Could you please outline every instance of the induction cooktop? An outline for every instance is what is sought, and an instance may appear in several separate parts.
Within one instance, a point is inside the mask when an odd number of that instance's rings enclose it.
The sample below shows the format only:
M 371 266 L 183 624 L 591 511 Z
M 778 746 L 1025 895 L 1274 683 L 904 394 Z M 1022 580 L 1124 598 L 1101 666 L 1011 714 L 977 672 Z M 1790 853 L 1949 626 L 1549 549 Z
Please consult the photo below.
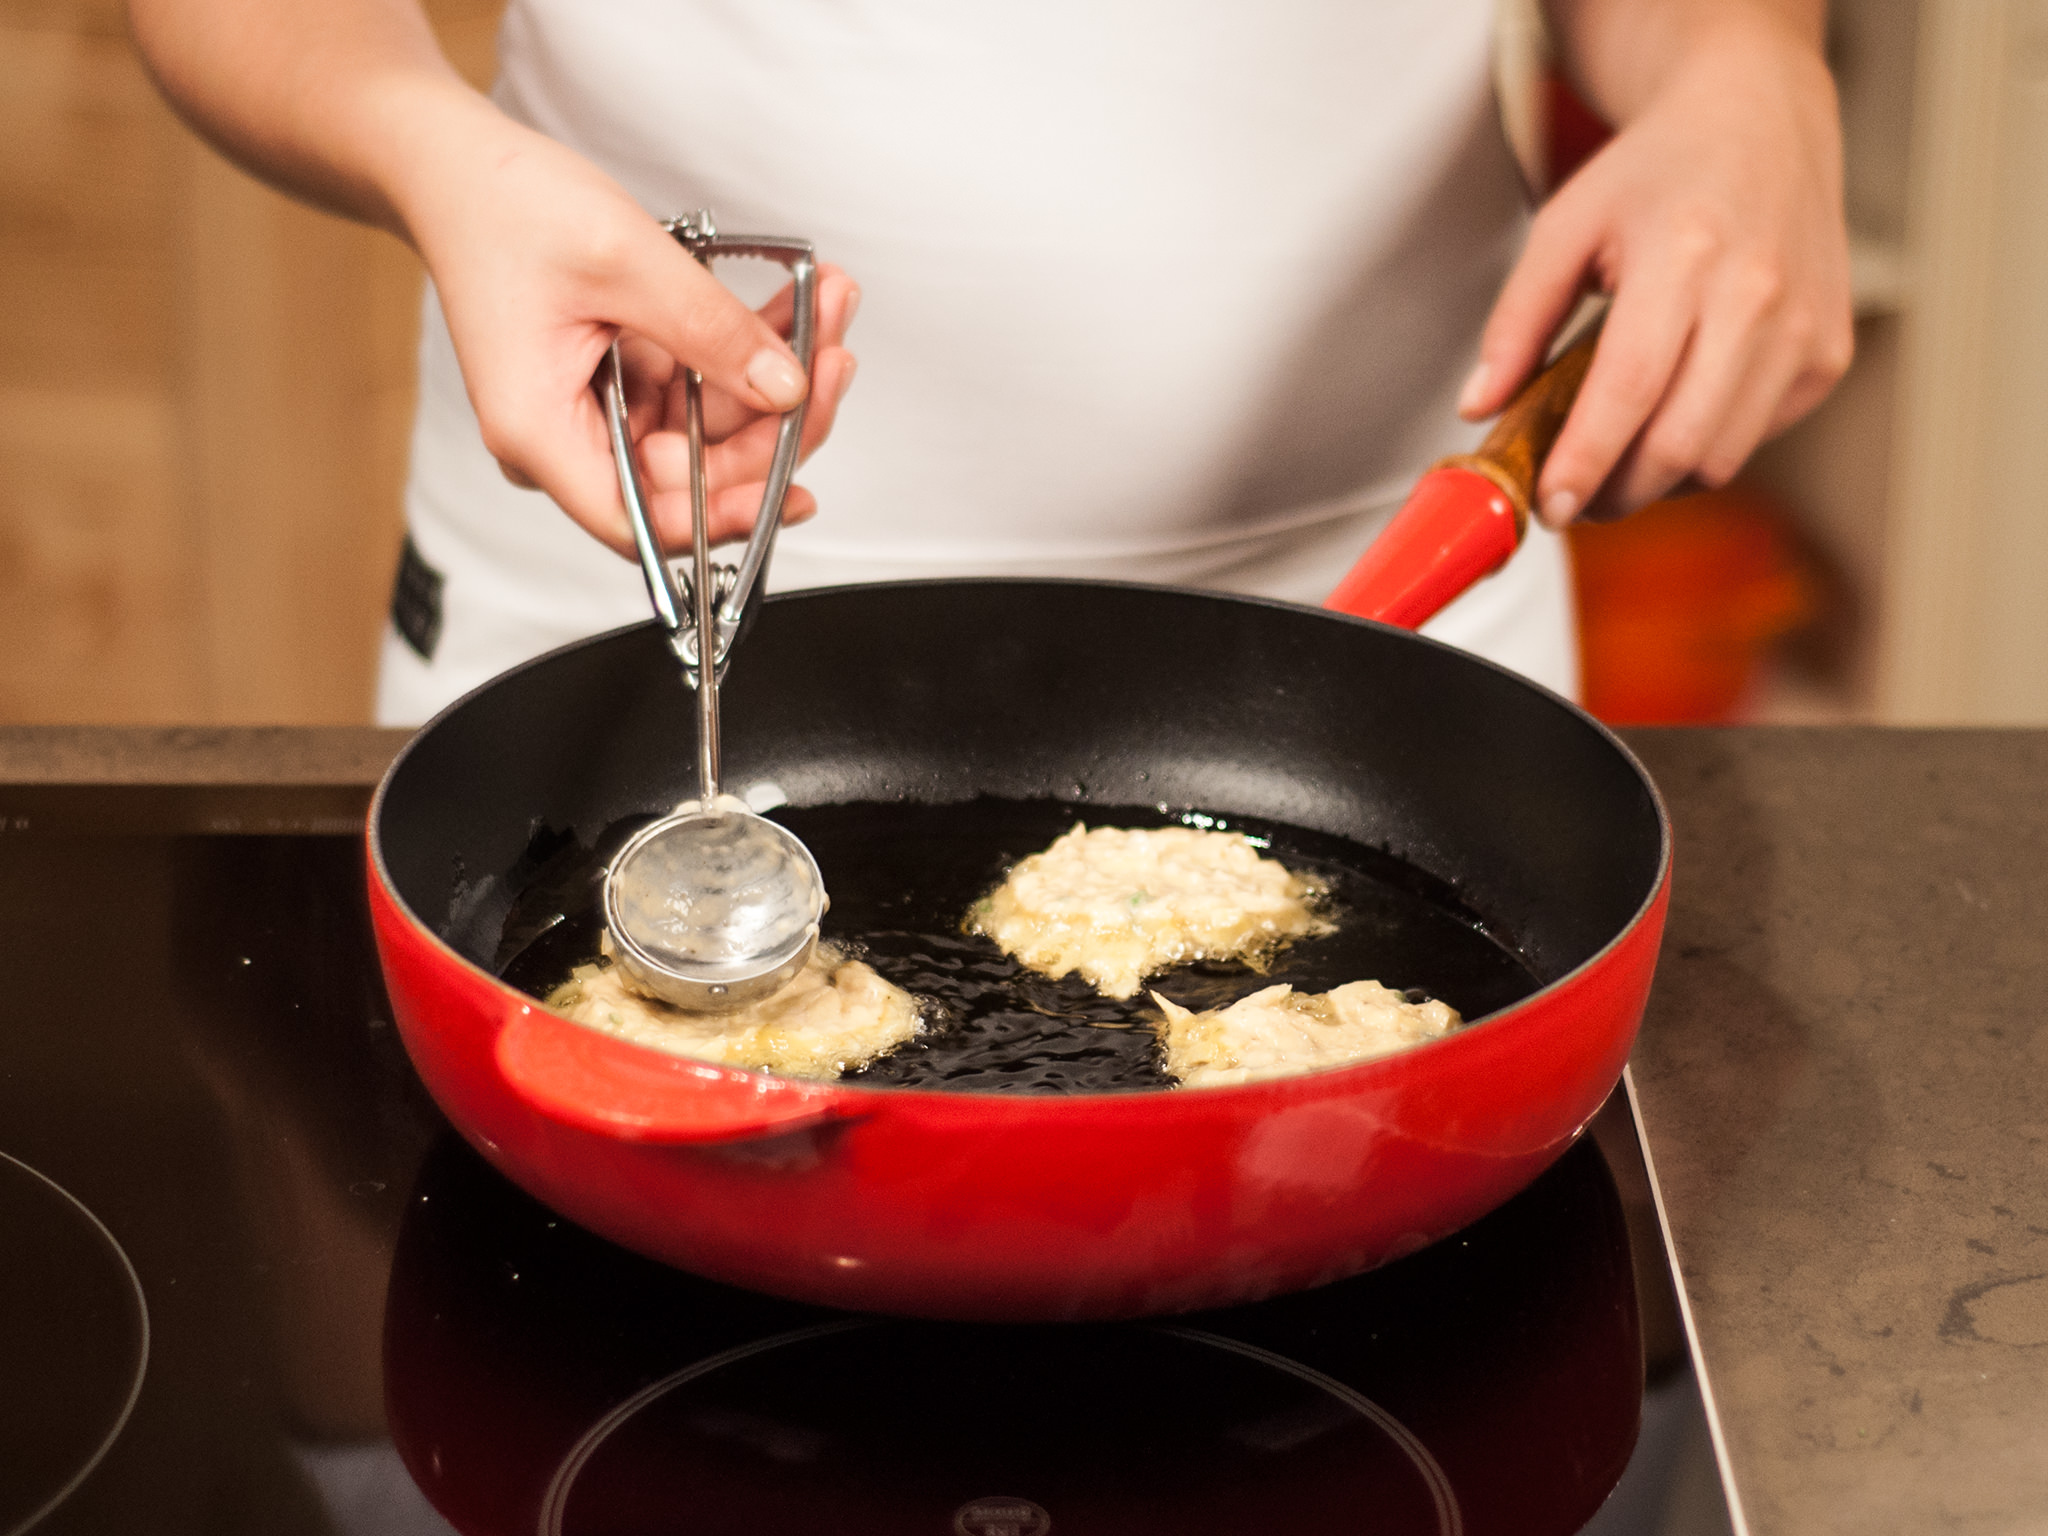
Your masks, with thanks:
M 929 1533 L 933 1536 L 1382 1532 L 1703 1536 L 1738 1529 L 1716 1461 L 1628 1097 L 1619 1091 L 1579 1145 L 1523 1195 L 1458 1235 L 1375 1273 L 1249 1307 L 1116 1325 L 992 1327 L 849 1316 L 722 1287 L 642 1259 L 574 1227 L 505 1182 L 449 1129 L 416 1081 L 388 1018 L 362 901 L 360 789 L 0 788 L 0 908 L 10 972 L 0 1017 L 0 1536 L 17 1532 L 314 1533 Z

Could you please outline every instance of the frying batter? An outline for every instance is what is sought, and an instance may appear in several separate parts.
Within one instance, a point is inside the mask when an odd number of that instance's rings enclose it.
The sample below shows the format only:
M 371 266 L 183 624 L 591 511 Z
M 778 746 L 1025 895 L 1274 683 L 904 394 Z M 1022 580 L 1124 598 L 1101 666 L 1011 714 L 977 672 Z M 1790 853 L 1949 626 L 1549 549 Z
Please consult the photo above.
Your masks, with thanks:
M 1198 960 L 1239 960 L 1258 967 L 1272 952 L 1295 938 L 1330 931 L 1313 907 L 1324 888 L 1261 854 L 1244 834 L 1179 827 L 1133 830 L 1077 826 L 1047 848 L 1020 861 L 970 918 L 971 931 L 988 936 L 1027 968 L 1055 977 L 1076 971 L 1106 996 L 1123 999 L 1135 995 L 1143 977 L 1175 964 Z
M 693 1013 L 633 990 L 623 970 L 609 962 L 613 947 L 608 932 L 602 941 L 606 959 L 575 968 L 570 979 L 547 997 L 546 1006 L 563 1016 L 626 1040 L 676 1054 L 736 1067 L 771 1070 L 793 1077 L 831 1079 L 869 1062 L 917 1034 L 922 1025 L 915 1000 L 860 961 L 850 960 L 822 943 L 793 981 L 770 997 L 730 1013 Z
M 1442 1035 L 1462 1022 L 1457 1012 L 1441 1001 L 1409 1002 L 1401 994 L 1370 980 L 1349 983 L 1324 994 L 1297 994 L 1285 983 L 1262 989 L 1221 1010 L 1194 1013 L 1155 992 L 1151 994 L 1166 1016 L 1158 1031 L 1165 1055 L 1165 1069 L 1187 1087 L 1224 1086 L 1383 1056 Z

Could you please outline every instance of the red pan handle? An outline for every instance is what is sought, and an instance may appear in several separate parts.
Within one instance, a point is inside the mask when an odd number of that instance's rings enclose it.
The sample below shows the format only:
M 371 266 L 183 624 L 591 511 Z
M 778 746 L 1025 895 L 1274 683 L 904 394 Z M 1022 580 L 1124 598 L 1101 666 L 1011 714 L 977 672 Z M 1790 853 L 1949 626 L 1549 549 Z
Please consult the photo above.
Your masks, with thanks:
M 1482 577 L 1492 574 L 1512 555 L 1527 530 L 1537 477 L 1587 374 L 1600 328 L 1597 322 L 1516 394 L 1476 453 L 1443 458 L 1420 479 L 1406 503 L 1324 603 L 1325 608 L 1410 629 L 1417 628 Z
M 616 1040 L 533 1007 L 521 1007 L 502 1026 L 495 1045 L 496 1064 L 505 1081 L 526 1104 L 550 1119 L 611 1138 L 659 1144 L 713 1143 L 785 1133 L 854 1113 L 846 1095 L 831 1085 L 727 1069 Z

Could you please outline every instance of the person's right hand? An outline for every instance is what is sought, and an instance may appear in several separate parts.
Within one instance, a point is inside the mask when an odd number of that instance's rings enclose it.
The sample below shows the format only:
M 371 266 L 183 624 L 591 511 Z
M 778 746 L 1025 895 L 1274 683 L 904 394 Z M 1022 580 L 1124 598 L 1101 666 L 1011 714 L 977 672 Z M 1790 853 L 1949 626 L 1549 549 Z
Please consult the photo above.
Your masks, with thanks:
M 648 508 L 666 547 L 676 551 L 690 546 L 692 521 L 683 372 L 669 353 L 638 337 L 626 337 L 621 348 L 627 370 L 628 424 L 637 446 Z M 728 391 L 714 388 L 707 378 L 703 404 L 708 509 L 713 544 L 745 537 L 755 523 L 780 427 L 780 414 L 762 412 Z M 819 269 L 811 404 L 805 414 L 800 456 L 806 457 L 826 438 L 856 368 L 855 358 L 840 344 L 858 306 L 858 289 L 839 268 L 825 263 Z M 793 320 L 793 285 L 787 285 L 758 312 L 780 335 L 787 336 Z M 784 504 L 783 522 L 801 522 L 816 512 L 816 501 L 804 487 L 792 484 Z
M 855 364 L 840 342 L 859 297 L 849 277 L 832 267 L 820 268 L 818 342 L 808 385 L 783 337 L 792 314 L 788 288 L 757 313 L 746 307 L 607 176 L 578 155 L 477 101 L 393 199 L 434 279 L 486 445 L 511 480 L 546 491 L 581 526 L 625 556 L 633 550 L 598 393 L 592 383 L 614 338 L 625 335 L 629 409 L 658 534 L 671 551 L 689 547 L 690 519 L 679 363 L 705 379 L 707 457 L 714 541 L 743 537 L 753 524 L 775 436 L 774 416 L 812 392 L 803 435 L 806 454 L 826 436 Z M 808 492 L 792 488 L 784 520 L 799 522 L 816 508 Z

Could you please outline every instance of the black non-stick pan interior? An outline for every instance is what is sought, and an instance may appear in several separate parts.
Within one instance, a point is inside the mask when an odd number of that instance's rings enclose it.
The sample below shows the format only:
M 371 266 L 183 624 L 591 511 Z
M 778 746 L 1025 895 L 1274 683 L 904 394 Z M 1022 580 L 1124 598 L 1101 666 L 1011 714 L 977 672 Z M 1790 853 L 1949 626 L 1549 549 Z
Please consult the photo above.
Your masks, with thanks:
M 723 689 L 726 786 L 738 792 L 769 782 L 798 807 L 872 801 L 1064 800 L 1076 807 L 1158 805 L 1261 818 L 1384 848 L 1443 880 L 1546 980 L 1562 975 L 1613 940 L 1653 892 L 1664 857 L 1662 820 L 1648 779 L 1610 734 L 1562 701 L 1496 667 L 1408 634 L 1289 605 L 1155 587 L 1052 581 L 946 581 L 826 589 L 771 599 L 737 651 Z M 650 623 L 570 646 L 505 675 L 454 706 L 415 739 L 392 774 L 376 812 L 375 835 L 394 887 L 414 913 L 477 964 L 491 965 L 522 858 L 538 833 L 569 831 L 589 843 L 621 817 L 663 809 L 694 793 L 693 703 L 664 640 Z

